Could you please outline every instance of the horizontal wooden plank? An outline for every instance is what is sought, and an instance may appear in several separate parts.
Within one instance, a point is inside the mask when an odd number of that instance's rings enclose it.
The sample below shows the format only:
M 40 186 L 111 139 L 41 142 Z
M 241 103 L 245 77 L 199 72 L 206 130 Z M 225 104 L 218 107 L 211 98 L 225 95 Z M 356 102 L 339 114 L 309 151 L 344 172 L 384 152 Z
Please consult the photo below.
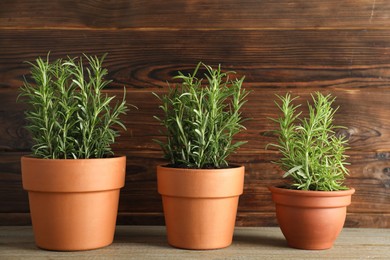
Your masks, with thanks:
M 347 181 L 347 185 L 356 188 L 356 193 L 353 197 L 353 202 L 348 212 L 364 214 L 369 213 L 382 214 L 390 214 L 390 175 L 387 170 L 390 166 L 390 158 L 380 158 L 374 153 L 357 153 L 351 155 L 350 161 L 352 165 L 349 167 L 351 173 Z M 160 153 L 144 153 L 138 151 L 127 153 L 127 171 L 125 187 L 121 191 L 119 211 L 123 213 L 141 213 L 162 212 L 161 197 L 157 192 L 156 175 L 155 169 L 158 164 L 164 164 Z M 281 177 L 282 173 L 271 161 L 276 159 L 277 155 L 273 153 L 251 154 L 239 153 L 232 158 L 233 163 L 245 165 L 246 169 L 244 193 L 240 198 L 239 213 L 263 212 L 274 212 L 274 207 L 267 186 L 283 183 Z M 0 153 L 0 197 L 5 198 L 0 201 L 0 213 L 24 213 L 28 211 L 27 193 L 22 190 L 20 170 L 20 159 L 21 153 Z
M 344 227 L 363 228 L 390 228 L 390 214 L 374 213 L 348 213 Z M 275 212 L 241 212 L 239 211 L 237 215 L 236 222 L 236 227 L 274 227 L 278 226 L 276 218 Z M 164 216 L 162 212 L 143 212 L 139 213 L 125 212 L 119 212 L 117 218 L 117 225 L 165 225 Z M 0 226 L 20 226 L 31 225 L 30 213 L 0 213 Z
M 313 28 L 319 29 L 326 28 L 358 28 L 362 29 L 373 28 L 389 28 L 390 20 L 389 21 L 390 4 L 385 0 L 370 1 L 366 0 L 346 0 L 342 1 L 334 0 L 321 1 L 317 0 L 309 1 L 301 0 L 289 1 L 285 0 L 277 1 L 268 0 L 264 1 L 243 0 L 239 1 L 232 0 L 218 1 L 214 0 L 210 1 L 128 1 L 124 0 L 106 1 L 57 1 L 1 0 L 0 5 L 0 27 L 5 28 L 83 28 L 215 28 L 242 28 L 246 29 L 257 28 L 296 28 L 300 29 Z
M 276 141 L 274 137 L 269 132 L 277 126 L 267 118 L 281 115 L 274 103 L 276 98 L 275 94 L 284 94 L 289 91 L 302 97 L 296 102 L 304 103 L 311 99 L 310 94 L 315 91 L 321 91 L 325 93 L 331 93 L 337 97 L 335 105 L 340 107 L 336 117 L 336 124 L 348 127 L 338 132 L 348 138 L 352 152 L 357 151 L 388 151 L 390 146 L 390 118 L 383 108 L 390 106 L 390 94 L 389 87 L 379 88 L 352 88 L 333 86 L 325 88 L 269 88 L 263 87 L 259 88 L 248 86 L 248 90 L 254 90 L 248 97 L 248 101 L 243 108 L 243 117 L 251 119 L 244 124 L 248 128 L 237 136 L 237 140 L 244 140 L 249 142 L 241 149 L 250 153 L 258 153 L 264 149 L 268 143 Z M 153 139 L 163 138 L 160 132 L 162 128 L 157 120 L 153 118 L 154 115 L 161 116 L 159 100 L 147 90 L 135 90 L 130 88 L 127 92 L 127 98 L 128 102 L 137 106 L 138 110 L 133 109 L 122 119 L 128 130 L 124 132 L 113 147 L 120 150 L 129 151 L 147 150 L 156 151 L 160 149 Z M 2 138 L 0 142 L 0 149 L 4 151 L 26 151 L 30 149 L 31 142 L 27 132 L 24 128 L 25 123 L 23 112 L 26 107 L 22 104 L 15 102 L 18 94 L 15 89 L 0 89 L 0 122 L 2 126 L 0 132 Z M 121 98 L 123 90 L 111 92 Z M 155 93 L 164 94 L 163 90 Z
M 166 228 L 162 226 L 147 226 L 117 226 L 113 243 L 112 245 L 96 250 L 79 251 L 69 252 L 40 250 L 35 246 L 32 226 L 20 227 L 9 226 L 0 228 L 0 247 L 3 259 L 66 259 L 70 258 L 82 260 L 109 258 L 118 260 L 137 259 L 168 259 L 172 260 L 193 259 L 211 260 L 220 259 L 298 259 L 302 260 L 323 259 L 390 259 L 390 254 L 388 248 L 390 237 L 388 230 L 382 229 L 366 229 L 344 228 L 330 250 L 299 250 L 289 247 L 279 228 L 253 227 L 243 228 L 239 227 L 234 230 L 233 242 L 229 247 L 218 250 L 184 250 L 176 249 L 168 245 L 167 240 Z
M 217 31 L 208 30 L 202 31 L 185 30 L 163 31 L 113 31 L 107 30 L 91 31 L 75 30 L 71 31 L 61 30 L 0 30 L 0 87 L 10 88 L 21 86 L 24 75 L 28 75 L 29 65 L 23 61 L 33 61 L 38 56 L 45 57 L 50 50 L 52 59 L 68 55 L 75 56 L 83 52 L 100 55 L 107 52 L 108 56 L 105 64 L 110 70 L 109 78 L 115 81 L 113 85 L 121 89 L 124 85 L 134 88 L 161 88 L 175 75 L 177 70 L 189 71 L 200 61 L 213 65 L 221 63 L 225 69 L 235 69 L 239 76 L 246 75 L 246 82 L 255 86 L 279 86 L 290 87 L 303 86 L 308 87 L 313 86 L 324 87 L 332 85 L 362 87 L 370 86 L 381 87 L 387 84 L 389 76 L 390 59 L 387 54 L 390 41 L 390 30 L 379 31 L 375 30 L 332 30 L 264 31 L 260 30 L 246 31 L 229 30 Z

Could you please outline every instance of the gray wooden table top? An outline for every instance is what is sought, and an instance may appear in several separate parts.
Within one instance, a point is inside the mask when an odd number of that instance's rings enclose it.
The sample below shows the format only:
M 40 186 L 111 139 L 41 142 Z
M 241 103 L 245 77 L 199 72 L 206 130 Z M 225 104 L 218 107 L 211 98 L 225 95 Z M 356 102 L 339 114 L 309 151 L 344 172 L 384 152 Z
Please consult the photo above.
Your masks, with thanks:
M 31 226 L 0 226 L 0 259 L 118 259 L 390 259 L 390 229 L 361 229 L 344 228 L 333 248 L 321 251 L 310 251 L 288 248 L 283 236 L 278 228 L 251 227 L 243 228 L 236 228 L 233 243 L 230 247 L 217 250 L 195 251 L 172 248 L 167 244 L 165 234 L 165 227 L 158 226 L 118 226 L 113 244 L 101 249 L 77 252 L 55 252 L 38 249 L 34 243 L 32 230 Z

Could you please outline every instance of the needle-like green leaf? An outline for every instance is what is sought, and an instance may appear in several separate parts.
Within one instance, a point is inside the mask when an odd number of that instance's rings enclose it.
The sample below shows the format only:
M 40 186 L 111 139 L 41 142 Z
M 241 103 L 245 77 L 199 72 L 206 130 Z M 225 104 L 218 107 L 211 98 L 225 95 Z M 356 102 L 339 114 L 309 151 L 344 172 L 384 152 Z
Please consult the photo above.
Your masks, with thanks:
M 164 113 L 164 117 L 155 117 L 165 128 L 166 143 L 161 140 L 156 141 L 161 147 L 166 157 L 175 167 L 194 168 L 219 168 L 228 166 L 227 157 L 246 142 L 232 142 L 235 135 L 245 128 L 242 124 L 244 120 L 239 110 L 246 101 L 248 93 L 242 86 L 244 77 L 239 80 L 230 80 L 229 75 L 235 72 L 222 72 L 220 66 L 216 69 L 206 65 L 199 63 L 192 74 L 184 75 L 181 71 L 174 79 L 182 81 L 179 85 L 173 88 L 168 84 L 169 92 L 161 96 L 154 94 L 162 103 L 160 107 Z M 196 78 L 202 64 L 206 71 L 204 75 L 206 80 Z
M 20 95 L 30 108 L 25 112 L 28 124 L 26 128 L 30 131 L 34 143 L 32 149 L 33 155 L 40 158 L 65 159 L 88 158 L 95 158 L 106 157 L 112 154 L 110 146 L 119 134 L 112 128 L 116 126 L 125 129 L 124 125 L 120 120 L 120 116 L 126 113 L 127 109 L 125 98 L 114 106 L 111 104 L 114 98 L 102 93 L 101 90 L 111 82 L 103 79 L 109 73 L 102 66 L 105 55 L 101 58 L 84 55 L 88 64 L 84 65 L 81 58 L 69 58 L 65 60 L 59 59 L 49 63 L 49 54 L 46 59 L 37 58 L 35 63 L 30 63 L 32 84 L 26 78 Z
M 337 109 L 332 108 L 332 105 L 335 100 L 330 94 L 326 96 L 318 92 L 312 96 L 313 104 L 308 103 L 309 116 L 306 118 L 300 118 L 301 112 L 296 111 L 301 105 L 294 105 L 293 101 L 299 97 L 292 98 L 288 93 L 284 96 L 278 96 L 280 103 L 275 102 L 282 113 L 281 117 L 271 120 L 279 125 L 279 129 L 272 131 L 278 135 L 278 143 L 267 145 L 277 148 L 282 155 L 282 158 L 276 162 L 285 172 L 284 177 L 289 177 L 293 182 L 292 187 L 297 189 L 330 191 L 348 189 L 343 184 L 345 177 L 348 173 L 346 160 L 348 156 L 344 154 L 345 150 L 349 148 L 346 145 L 347 140 L 342 136 L 336 136 L 335 130 L 343 127 L 333 125 L 334 116 Z

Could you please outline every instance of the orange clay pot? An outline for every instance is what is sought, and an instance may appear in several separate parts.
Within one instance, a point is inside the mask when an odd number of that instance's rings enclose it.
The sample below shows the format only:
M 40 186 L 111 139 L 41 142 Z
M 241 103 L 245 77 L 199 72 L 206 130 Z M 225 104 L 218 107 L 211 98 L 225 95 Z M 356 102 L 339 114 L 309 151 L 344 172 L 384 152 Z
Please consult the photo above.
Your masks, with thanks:
M 284 188 L 268 187 L 272 194 L 272 198 L 276 205 L 276 214 L 279 225 L 290 247 L 302 249 L 317 250 L 332 248 L 334 242 L 343 228 L 346 216 L 347 207 L 351 202 L 351 196 L 356 190 L 352 188 L 345 191 L 311 191 L 293 190 Z
M 23 188 L 28 191 L 30 208 L 35 241 L 38 247 L 50 250 L 66 251 L 95 249 L 109 245 L 113 242 L 119 198 L 120 188 L 124 186 L 126 162 L 126 156 L 101 159 L 40 159 L 29 157 L 22 157 L 21 161 Z
M 239 197 L 243 193 L 244 175 L 244 166 L 234 168 L 220 169 L 191 169 L 173 168 L 157 166 L 158 191 L 162 196 L 168 243 L 172 246 L 179 248 L 190 249 L 213 249 L 228 247 L 232 242 Z

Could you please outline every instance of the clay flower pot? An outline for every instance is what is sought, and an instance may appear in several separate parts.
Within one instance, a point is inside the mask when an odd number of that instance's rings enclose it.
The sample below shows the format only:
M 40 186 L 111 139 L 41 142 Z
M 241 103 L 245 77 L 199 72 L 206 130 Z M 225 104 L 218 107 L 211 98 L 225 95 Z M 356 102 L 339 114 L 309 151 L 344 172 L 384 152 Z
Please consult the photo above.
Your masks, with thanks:
M 351 196 L 356 190 L 352 188 L 344 191 L 310 191 L 294 190 L 283 188 L 273 187 L 269 187 L 276 206 L 276 214 L 279 225 L 287 241 L 288 245 L 294 248 L 316 250 L 331 248 L 342 229 L 345 222 L 347 207 L 351 202 Z
M 173 168 L 157 166 L 158 191 L 162 197 L 168 243 L 172 246 L 179 248 L 190 249 L 213 249 L 228 247 L 232 242 L 239 197 L 243 193 L 244 175 L 244 166 L 225 169 L 189 169 Z
M 118 206 L 120 188 L 124 186 L 126 162 L 126 156 L 101 159 L 40 159 L 29 157 L 22 157 L 21 161 L 23 188 L 28 191 L 31 216 L 36 245 L 44 249 L 65 251 L 94 249 L 109 245 L 113 242 Z

